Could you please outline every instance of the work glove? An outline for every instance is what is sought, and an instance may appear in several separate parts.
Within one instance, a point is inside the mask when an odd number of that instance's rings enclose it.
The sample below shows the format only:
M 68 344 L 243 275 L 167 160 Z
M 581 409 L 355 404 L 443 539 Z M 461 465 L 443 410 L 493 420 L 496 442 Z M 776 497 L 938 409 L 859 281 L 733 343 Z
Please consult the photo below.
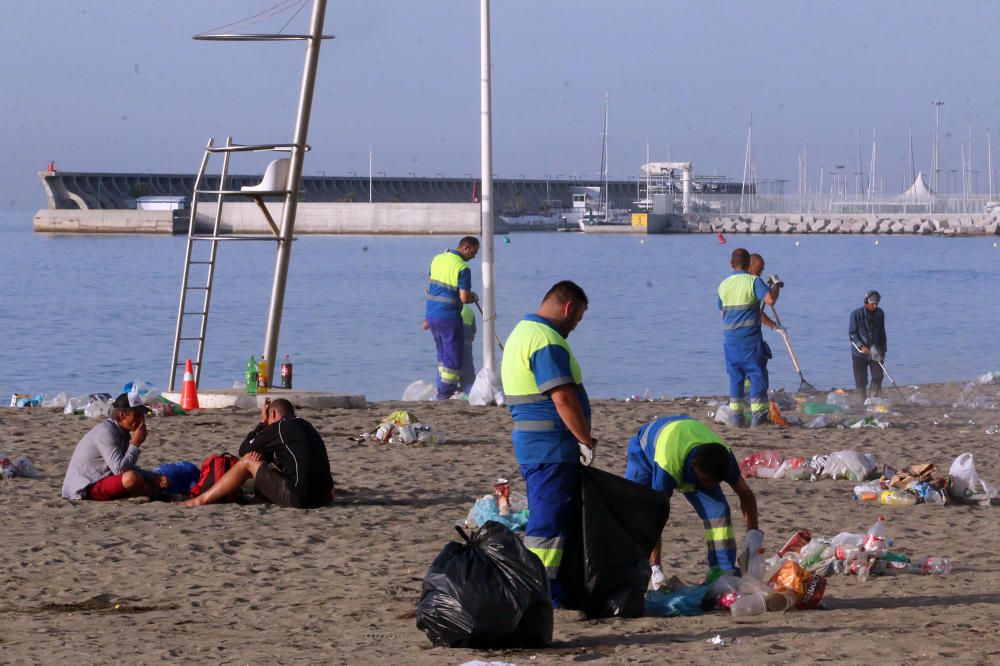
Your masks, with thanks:
M 744 537 L 742 548 L 737 558 L 738 563 L 741 571 L 745 573 L 751 557 L 755 555 L 763 552 L 763 545 L 764 533 L 758 529 L 748 529 Z
M 774 288 L 772 287 L 777 286 L 780 288 L 784 288 L 784 284 L 780 278 L 777 274 L 773 274 L 768 277 L 767 284 L 769 288 Z
M 785 336 L 787 336 L 788 333 L 786 328 L 782 326 L 778 326 L 774 328 L 774 331 L 779 334 Z
M 590 445 L 580 442 L 578 442 L 578 446 L 580 454 L 580 463 L 585 466 L 590 466 L 594 460 L 597 440 L 592 437 Z
M 653 590 L 661 591 L 667 589 L 667 580 L 662 570 L 661 565 L 657 564 L 651 566 L 651 574 L 650 585 Z

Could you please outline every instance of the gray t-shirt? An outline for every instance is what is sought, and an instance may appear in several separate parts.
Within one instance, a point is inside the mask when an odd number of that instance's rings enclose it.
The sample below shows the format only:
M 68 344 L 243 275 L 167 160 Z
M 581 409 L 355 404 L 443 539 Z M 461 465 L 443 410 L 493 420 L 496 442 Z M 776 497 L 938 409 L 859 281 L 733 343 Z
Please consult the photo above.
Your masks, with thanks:
M 136 468 L 136 464 L 141 451 L 140 447 L 130 444 L 130 435 L 111 418 L 93 427 L 77 444 L 67 470 L 61 492 L 62 497 L 69 499 L 84 499 L 87 488 L 104 477 Z

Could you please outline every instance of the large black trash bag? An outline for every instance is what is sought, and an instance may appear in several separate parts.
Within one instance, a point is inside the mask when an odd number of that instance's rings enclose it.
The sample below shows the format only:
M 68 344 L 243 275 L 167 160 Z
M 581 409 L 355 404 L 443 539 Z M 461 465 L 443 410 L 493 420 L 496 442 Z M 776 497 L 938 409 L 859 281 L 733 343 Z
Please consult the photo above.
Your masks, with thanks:
M 540 559 L 528 550 L 512 531 L 499 522 L 489 521 L 470 537 L 457 528 L 465 543 L 449 542 L 432 563 L 424 579 L 422 595 L 416 609 L 417 627 L 425 632 L 433 644 L 439 646 L 485 648 L 542 647 L 552 640 L 553 613 L 548 579 Z
M 578 520 L 569 532 L 558 576 L 564 607 L 582 611 L 589 617 L 639 617 L 643 615 L 645 594 L 651 573 L 648 558 L 668 519 L 669 506 L 665 494 L 593 467 L 582 467 L 581 472 L 581 506 Z

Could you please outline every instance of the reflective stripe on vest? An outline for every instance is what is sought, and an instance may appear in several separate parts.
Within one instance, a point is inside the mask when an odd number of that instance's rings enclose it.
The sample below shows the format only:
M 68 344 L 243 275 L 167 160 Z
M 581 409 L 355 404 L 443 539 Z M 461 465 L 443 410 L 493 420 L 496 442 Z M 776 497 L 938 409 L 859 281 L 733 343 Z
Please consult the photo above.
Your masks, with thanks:
M 450 251 L 434 256 L 429 273 L 429 285 L 426 291 L 426 300 L 451 304 L 461 307 L 458 283 L 459 273 L 468 266 L 466 261 L 460 256 Z
M 683 467 L 688 454 L 696 447 L 702 444 L 717 443 L 730 450 L 718 435 L 701 422 L 694 419 L 683 419 L 668 424 L 661 429 L 656 438 L 655 444 L 654 461 L 676 481 L 676 491 L 684 493 L 695 491 L 695 484 L 683 481 Z
M 755 276 L 745 273 L 736 273 L 725 279 L 718 288 L 718 295 L 722 305 L 724 330 L 731 330 L 740 328 L 757 326 L 760 322 L 760 302 L 754 291 Z
M 509 404 L 514 404 L 546 400 L 545 391 L 566 383 L 582 384 L 582 372 L 565 338 L 552 327 L 542 323 L 528 320 L 521 320 L 506 341 L 501 368 L 501 379 L 505 395 Z M 571 376 L 557 378 L 549 381 L 543 386 L 538 385 L 530 365 L 532 355 L 537 351 L 551 345 L 560 346 L 567 351 L 570 361 Z

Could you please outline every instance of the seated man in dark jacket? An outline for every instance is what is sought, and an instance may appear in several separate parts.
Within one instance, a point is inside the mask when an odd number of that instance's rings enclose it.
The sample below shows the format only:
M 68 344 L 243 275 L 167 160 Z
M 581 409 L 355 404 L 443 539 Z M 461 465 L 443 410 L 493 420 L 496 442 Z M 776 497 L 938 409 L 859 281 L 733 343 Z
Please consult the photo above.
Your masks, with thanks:
M 252 476 L 257 497 L 282 506 L 301 508 L 314 508 L 327 505 L 330 501 L 334 487 L 325 445 L 319 433 L 305 420 L 295 416 L 292 404 L 287 399 L 265 400 L 261 414 L 262 420 L 255 429 L 248 434 L 239 449 L 240 460 L 206 492 L 185 503 L 188 507 L 219 502 L 242 486 Z

